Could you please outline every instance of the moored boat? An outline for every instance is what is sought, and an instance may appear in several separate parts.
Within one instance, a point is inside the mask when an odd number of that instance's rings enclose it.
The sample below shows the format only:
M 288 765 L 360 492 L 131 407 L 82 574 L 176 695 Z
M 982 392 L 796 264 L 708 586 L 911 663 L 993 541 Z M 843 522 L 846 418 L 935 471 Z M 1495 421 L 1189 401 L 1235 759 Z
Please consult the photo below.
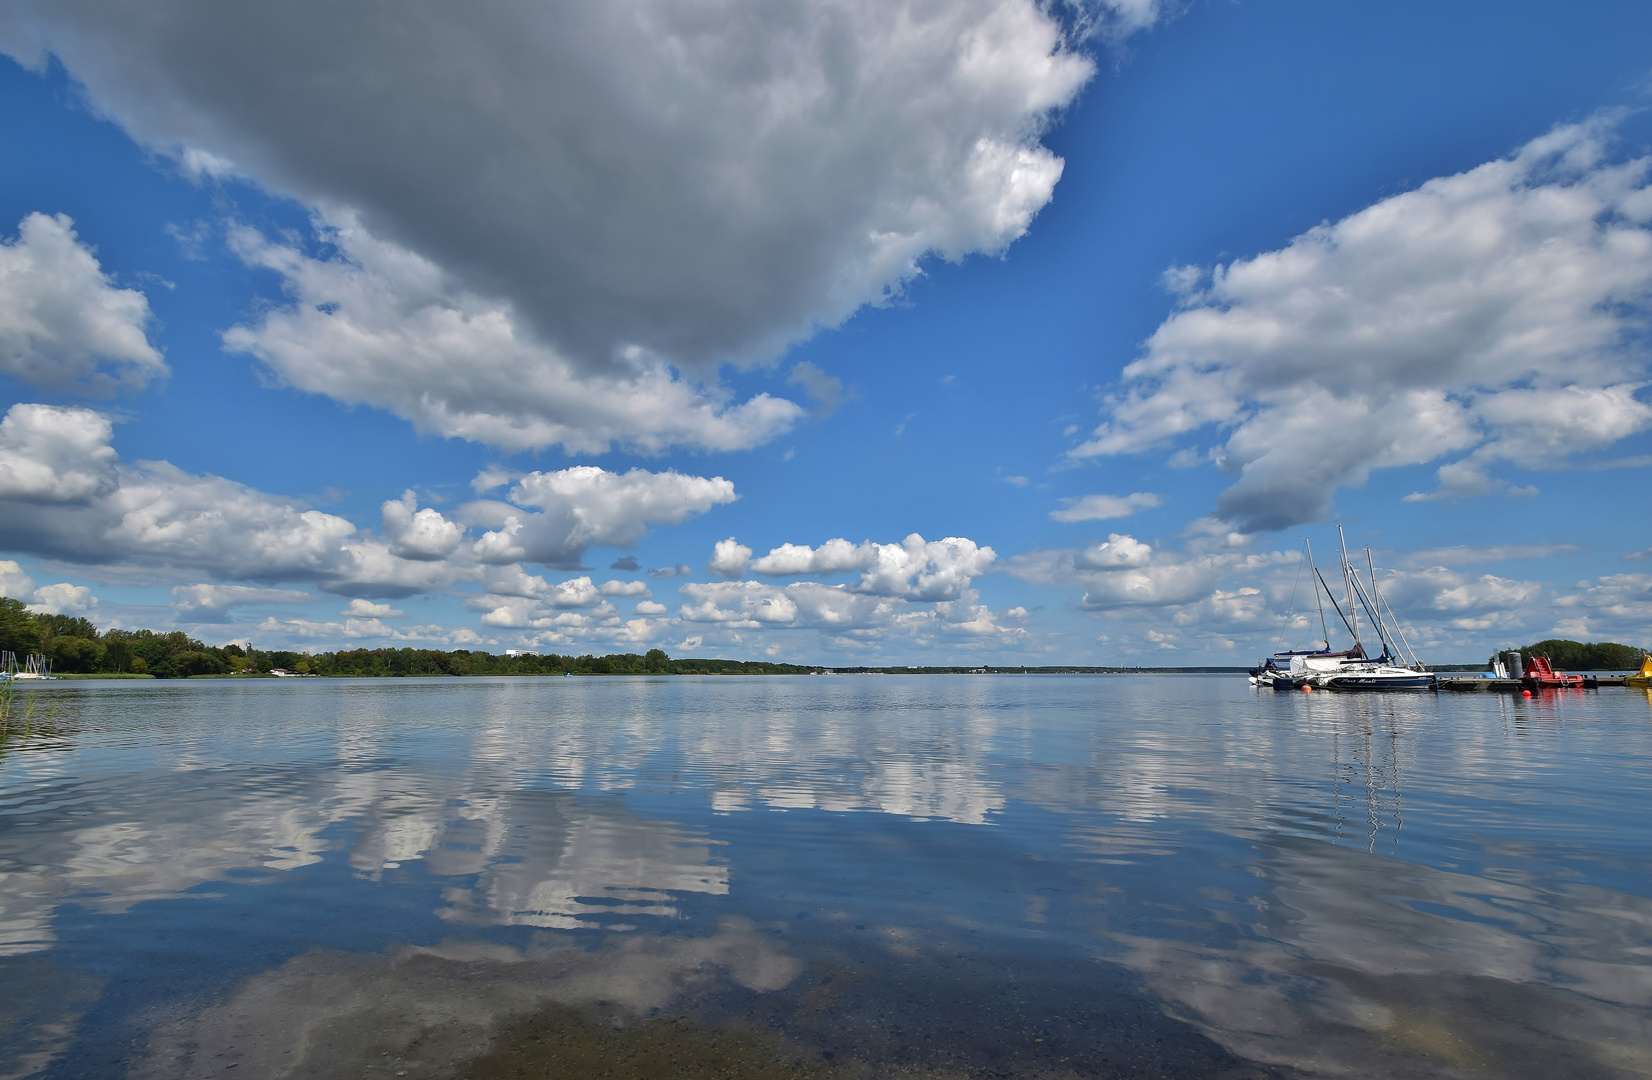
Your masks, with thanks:
M 1643 658 L 1642 666 L 1639 672 L 1625 677 L 1624 682 L 1625 686 L 1647 689 L 1652 689 L 1652 653 Z
M 1551 689 L 1592 689 L 1598 687 L 1598 678 L 1556 671 L 1548 657 L 1534 655 L 1527 659 L 1521 680 L 1525 689 L 1533 691 Z
M 1324 689 L 1348 690 L 1437 690 L 1437 676 L 1432 672 L 1378 662 L 1366 664 L 1348 665 L 1338 670 L 1326 673 L 1316 678 L 1311 684 Z
M 0 655 L 0 679 L 14 681 L 55 680 L 57 677 L 50 674 L 50 660 L 42 654 L 31 654 L 26 657 L 24 667 L 20 670 L 14 653 L 6 652 Z
M 1347 663 L 1364 663 L 1369 661 L 1361 642 L 1355 624 L 1350 624 L 1314 563 L 1311 545 L 1304 537 L 1305 563 L 1313 578 L 1312 588 L 1322 629 L 1322 647 L 1315 649 L 1283 649 L 1262 660 L 1248 672 L 1252 686 L 1269 686 L 1276 690 L 1294 690 L 1302 687 L 1310 676 L 1337 669 Z M 1354 640 L 1350 648 L 1335 651 L 1331 647 L 1329 631 L 1320 589 L 1330 600 L 1340 619 Z
M 1396 616 L 1379 590 L 1369 547 L 1367 551 L 1369 589 L 1363 584 L 1347 558 L 1345 539 L 1342 543 L 1341 564 L 1346 612 L 1321 573 L 1314 567 L 1316 604 L 1320 601 L 1321 591 L 1354 641 L 1351 649 L 1331 653 L 1322 603 L 1320 609 L 1322 628 L 1326 630 L 1326 649 L 1278 653 L 1250 673 L 1254 685 L 1270 684 L 1276 689 L 1317 688 L 1347 691 L 1398 690 L 1431 690 L 1439 688 L 1435 674 L 1425 669 L 1410 648 Z M 1381 655 L 1369 658 L 1361 641 L 1359 611 L 1364 610 L 1368 627 L 1375 631 L 1382 645 Z M 1402 644 L 1411 661 L 1408 666 L 1399 659 Z M 1288 673 L 1279 672 L 1280 661 L 1288 658 Z M 1312 567 L 1311 548 L 1307 559 Z
M 1252 685 L 1272 686 L 1277 689 L 1284 688 L 1295 688 L 1294 684 L 1286 687 L 1279 686 L 1280 682 L 1291 683 L 1301 675 L 1297 661 L 1318 661 L 1321 665 L 1319 670 L 1329 670 L 1346 662 L 1364 662 L 1368 660 L 1361 646 L 1356 642 L 1353 648 L 1334 652 L 1328 648 L 1313 650 L 1281 650 L 1259 661 L 1257 667 L 1249 670 L 1249 678 Z

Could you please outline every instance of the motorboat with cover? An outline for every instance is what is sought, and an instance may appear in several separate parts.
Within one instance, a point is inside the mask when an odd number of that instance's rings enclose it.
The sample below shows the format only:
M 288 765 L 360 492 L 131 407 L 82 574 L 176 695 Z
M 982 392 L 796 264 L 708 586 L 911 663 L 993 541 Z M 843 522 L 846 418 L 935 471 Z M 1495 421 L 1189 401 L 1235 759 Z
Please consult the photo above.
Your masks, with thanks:
M 1361 645 L 1357 641 L 1351 649 L 1332 651 L 1328 647 L 1316 650 L 1281 650 L 1259 661 L 1257 667 L 1249 671 L 1251 685 L 1271 686 L 1276 689 L 1297 689 L 1296 680 L 1299 676 L 1298 661 L 1313 662 L 1323 666 L 1316 670 L 1331 670 L 1345 662 L 1362 662 L 1367 659 Z

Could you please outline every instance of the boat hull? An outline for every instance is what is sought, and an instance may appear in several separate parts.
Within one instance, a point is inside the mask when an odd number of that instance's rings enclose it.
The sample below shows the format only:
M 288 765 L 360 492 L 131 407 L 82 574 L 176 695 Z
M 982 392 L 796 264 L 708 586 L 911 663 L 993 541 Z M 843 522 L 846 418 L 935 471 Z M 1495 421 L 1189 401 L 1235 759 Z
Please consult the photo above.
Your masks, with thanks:
M 1338 690 L 1380 691 L 1399 690 L 1433 690 L 1437 688 L 1436 676 L 1432 673 L 1410 673 L 1393 675 L 1372 673 L 1338 673 L 1323 678 L 1319 684 L 1324 688 Z
M 1525 678 L 1521 680 L 1524 688 L 1530 691 L 1571 689 L 1598 689 L 1598 679 L 1594 677 L 1568 675 L 1554 678 Z

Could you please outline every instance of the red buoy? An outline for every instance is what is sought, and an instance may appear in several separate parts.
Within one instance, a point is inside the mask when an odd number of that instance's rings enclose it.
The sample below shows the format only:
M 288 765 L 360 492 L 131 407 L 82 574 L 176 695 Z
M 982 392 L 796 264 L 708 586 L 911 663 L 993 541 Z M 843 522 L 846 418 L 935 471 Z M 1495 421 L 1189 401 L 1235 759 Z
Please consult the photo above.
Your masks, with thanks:
M 1526 698 L 1532 697 L 1532 694 L 1530 690 L 1522 690 L 1522 696 Z

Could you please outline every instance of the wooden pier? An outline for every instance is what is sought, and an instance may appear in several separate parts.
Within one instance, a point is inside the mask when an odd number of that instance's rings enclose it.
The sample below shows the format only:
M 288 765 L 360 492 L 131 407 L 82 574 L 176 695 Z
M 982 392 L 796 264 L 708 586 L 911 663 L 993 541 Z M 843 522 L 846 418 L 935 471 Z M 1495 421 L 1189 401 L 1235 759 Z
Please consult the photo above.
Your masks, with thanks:
M 1517 678 L 1450 677 L 1441 676 L 1437 681 L 1438 688 L 1443 691 L 1468 692 L 1505 693 L 1519 694 L 1524 688 L 1522 680 Z M 1624 686 L 1624 676 L 1598 676 L 1598 687 Z

